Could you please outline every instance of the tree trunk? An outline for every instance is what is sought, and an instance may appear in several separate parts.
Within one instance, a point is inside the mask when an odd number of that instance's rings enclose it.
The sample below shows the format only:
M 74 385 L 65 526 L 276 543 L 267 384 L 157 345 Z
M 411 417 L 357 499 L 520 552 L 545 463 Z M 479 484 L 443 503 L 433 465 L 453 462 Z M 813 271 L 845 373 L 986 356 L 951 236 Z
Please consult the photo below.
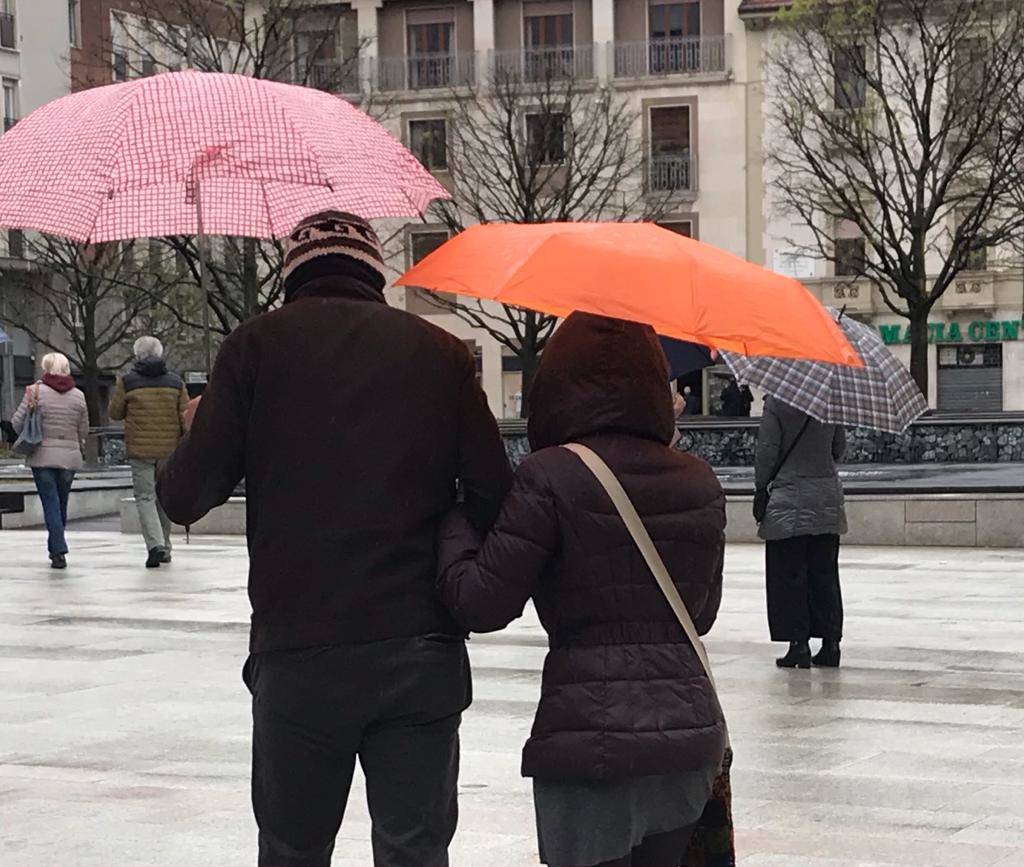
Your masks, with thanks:
M 103 408 L 101 399 L 99 370 L 95 366 L 87 365 L 82 368 L 83 390 L 87 406 L 90 426 L 94 427 L 100 425 L 103 415 Z
M 259 313 L 259 275 L 258 270 L 256 240 L 248 237 L 243 239 L 242 273 L 243 303 L 243 321 Z
M 910 336 L 911 356 L 910 369 L 911 375 L 923 394 L 927 399 L 929 392 L 929 332 L 928 321 L 931 305 L 912 305 L 910 309 Z

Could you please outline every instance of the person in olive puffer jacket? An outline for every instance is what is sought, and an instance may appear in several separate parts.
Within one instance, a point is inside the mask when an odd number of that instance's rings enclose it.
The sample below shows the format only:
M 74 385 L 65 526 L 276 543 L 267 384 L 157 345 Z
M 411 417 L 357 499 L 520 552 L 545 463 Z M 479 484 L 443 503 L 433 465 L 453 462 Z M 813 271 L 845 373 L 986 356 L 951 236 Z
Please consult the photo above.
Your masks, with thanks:
M 549 639 L 539 706 L 523 755 L 522 774 L 533 778 L 541 861 L 553 867 L 656 867 L 679 864 L 706 803 L 725 748 L 725 722 L 716 694 L 683 630 L 607 494 L 580 459 L 561 445 L 579 441 L 599 454 L 618 477 L 648 529 L 700 634 L 706 633 L 715 621 L 721 598 L 726 504 L 721 486 L 707 463 L 670 447 L 675 427 L 667 363 L 653 331 L 643 326 L 575 312 L 555 334 L 545 350 L 530 396 L 529 437 L 533 453 L 523 462 L 493 530 L 483 540 L 457 510 L 442 527 L 439 548 L 439 595 L 465 629 L 483 632 L 501 629 L 521 614 L 531 596 Z
M 175 450 L 184 432 L 183 414 L 189 400 L 182 378 L 167 370 L 164 360 L 162 343 L 154 337 L 141 337 L 133 344 L 136 361 L 131 371 L 118 381 L 109 405 L 110 419 L 125 421 L 125 446 L 132 472 L 134 492 L 142 531 L 147 548 L 146 568 L 155 568 L 171 560 L 171 524 L 156 497 L 156 478 L 165 461 Z

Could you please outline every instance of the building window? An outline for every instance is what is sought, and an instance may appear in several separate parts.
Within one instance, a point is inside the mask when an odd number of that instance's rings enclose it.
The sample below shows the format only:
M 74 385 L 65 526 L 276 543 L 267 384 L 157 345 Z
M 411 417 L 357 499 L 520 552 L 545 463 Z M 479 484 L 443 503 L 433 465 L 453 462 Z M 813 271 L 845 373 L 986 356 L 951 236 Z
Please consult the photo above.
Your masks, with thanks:
M 649 186 L 654 191 L 685 191 L 694 189 L 691 152 L 691 115 L 689 106 L 670 106 L 650 109 L 650 143 L 651 157 Z
M 574 72 L 574 28 L 573 3 L 569 0 L 561 2 L 528 2 L 523 6 L 524 26 L 524 73 L 529 80 L 572 77 Z
M 983 38 L 964 39 L 957 47 L 954 56 L 955 67 L 950 77 L 952 81 L 952 95 L 959 105 L 969 108 L 979 99 L 982 94 L 987 76 L 990 59 L 988 45 Z
M 977 272 L 986 271 L 988 267 L 988 247 L 980 247 L 968 251 L 964 259 L 964 267 L 966 271 Z M 971 218 L 971 212 L 966 210 L 956 212 L 956 230 L 959 234 L 962 229 L 964 223 Z M 973 235 L 964 237 L 960 243 L 967 245 L 974 243 L 976 239 Z
M 847 237 L 835 239 L 835 276 L 840 277 L 860 277 L 865 273 L 866 265 L 866 246 L 864 237 Z
M 0 47 L 10 49 L 17 49 L 16 21 L 14 4 L 15 0 L 0 0 Z
M 73 47 L 80 47 L 81 43 L 81 7 L 80 0 L 68 0 L 68 12 L 69 44 Z
M 299 30 L 295 35 L 296 81 L 301 84 L 326 91 L 336 90 L 339 85 L 340 66 L 337 54 L 337 35 L 332 29 L 322 28 Z
M 25 250 L 24 233 L 18 229 L 10 229 L 8 232 L 8 255 L 12 258 L 25 258 Z
M 410 150 L 425 167 L 432 171 L 446 170 L 448 166 L 447 141 L 446 131 L 447 125 L 445 119 L 422 119 L 420 120 L 410 120 L 408 125 L 409 133 Z
M 449 86 L 452 82 L 453 60 L 455 49 L 455 33 L 454 10 L 450 7 L 441 9 L 409 10 L 407 14 L 408 83 L 410 88 L 415 89 Z
M 670 73 L 698 71 L 702 70 L 700 37 L 701 29 L 701 0 L 690 0 L 667 2 L 651 0 L 648 12 L 649 16 L 650 52 L 649 62 L 651 73 Z
M 14 79 L 2 78 L 4 109 L 4 131 L 11 129 L 17 121 L 19 116 L 18 81 Z
M 528 160 L 532 166 L 549 165 L 560 165 L 564 163 L 566 152 L 566 118 L 564 114 L 554 113 L 526 114 L 527 148 Z
M 129 72 L 128 55 L 127 50 L 121 47 L 115 46 L 112 52 L 112 69 L 114 81 L 119 82 L 127 81 L 129 77 Z
M 412 231 L 408 237 L 408 256 L 410 266 L 418 263 L 448 240 L 449 234 L 446 230 Z M 449 293 L 428 293 L 420 288 L 406 287 L 406 310 L 417 315 L 437 315 L 445 312 L 444 308 L 439 306 L 435 298 L 448 301 L 454 301 L 456 296 Z
M 839 50 L 833 57 L 834 101 L 836 110 L 854 111 L 865 107 L 867 86 L 866 55 L 864 46 L 852 45 Z
M 663 228 L 689 238 L 696 238 L 693 220 L 670 220 L 672 221 L 659 222 L 658 225 Z

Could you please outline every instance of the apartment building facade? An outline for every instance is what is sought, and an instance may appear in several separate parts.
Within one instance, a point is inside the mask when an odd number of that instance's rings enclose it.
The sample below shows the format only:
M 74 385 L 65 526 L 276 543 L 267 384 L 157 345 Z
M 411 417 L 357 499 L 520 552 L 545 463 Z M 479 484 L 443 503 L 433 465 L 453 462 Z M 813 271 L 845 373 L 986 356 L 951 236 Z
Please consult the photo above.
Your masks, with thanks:
M 0 81 L 3 98 L 3 133 L 12 128 L 18 120 L 36 108 L 70 92 L 70 55 L 79 36 L 80 12 L 78 0 L 0 0 Z M 2 231 L 0 235 L 0 348 L 0 415 L 9 418 L 19 389 L 33 380 L 35 347 L 27 334 L 4 320 L 8 304 L 12 272 L 25 272 L 28 266 L 23 258 L 23 238 L 21 233 Z
M 453 93 L 486 87 L 489 78 L 515 74 L 527 82 L 558 76 L 573 79 L 575 88 L 603 91 L 628 101 L 635 118 L 631 134 L 644 143 L 643 174 L 631 180 L 662 201 L 658 218 L 672 229 L 704 240 L 756 262 L 763 262 L 763 208 L 749 193 L 759 180 L 759 83 L 748 75 L 747 35 L 734 0 L 355 0 L 338 8 L 327 35 L 313 13 L 307 25 L 297 24 L 295 40 L 297 80 L 335 82 L 331 88 L 357 99 L 370 96 L 384 122 L 443 182 L 448 176 L 449 109 Z M 464 339 L 476 351 L 483 385 L 497 416 L 517 416 L 521 399 L 521 377 L 512 354 L 484 331 L 428 303 L 417 292 L 394 289 L 392 301 L 430 319 Z M 396 274 L 425 256 L 449 236 L 441 223 L 411 221 L 407 226 L 389 226 Z M 306 62 L 317 70 L 312 76 L 302 67 L 302 55 L 314 44 L 318 50 Z
M 967 268 L 939 300 L 931 315 L 929 329 L 929 404 L 939 411 L 979 413 L 1005 411 L 1024 411 L 1024 275 L 1020 250 L 993 248 L 975 251 Z M 815 242 L 806 228 L 783 206 L 778 188 L 772 184 L 769 169 L 768 182 L 750 194 L 761 199 L 765 217 L 763 245 L 766 265 L 798 278 L 811 288 L 826 305 L 845 310 L 877 328 L 889 348 L 909 367 L 910 355 L 908 321 L 894 314 L 881 290 L 863 277 L 865 257 L 871 255 L 858 228 L 849 221 L 838 222 L 833 231 L 832 261 L 811 252 Z M 739 10 L 748 32 L 746 40 L 751 75 L 760 79 L 775 40 L 782 38 L 771 17 L 789 0 L 744 0 Z M 867 96 L 853 71 L 838 64 L 833 74 L 831 92 L 822 94 L 822 100 L 833 100 L 837 111 L 865 111 Z M 773 148 L 780 131 L 772 129 L 771 108 L 767 104 L 761 120 L 764 148 Z M 935 273 L 942 269 L 941 239 L 936 239 L 928 269 Z M 763 97 L 769 104 L 773 96 L 770 70 L 766 70 Z M 956 231 L 957 213 L 948 214 L 946 232 Z

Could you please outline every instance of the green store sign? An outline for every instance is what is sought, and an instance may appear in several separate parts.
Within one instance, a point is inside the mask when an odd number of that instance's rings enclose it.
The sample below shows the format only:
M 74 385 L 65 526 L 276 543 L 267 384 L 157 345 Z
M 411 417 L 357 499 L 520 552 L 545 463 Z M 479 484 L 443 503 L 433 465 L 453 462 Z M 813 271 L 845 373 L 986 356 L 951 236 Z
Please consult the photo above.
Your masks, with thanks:
M 949 323 L 929 323 L 929 344 L 951 343 L 989 343 L 1021 340 L 1021 320 L 1011 320 L 997 321 L 984 320 L 963 324 L 955 322 Z M 894 325 L 879 325 L 879 331 L 883 341 L 887 345 L 910 344 L 910 326 Z

